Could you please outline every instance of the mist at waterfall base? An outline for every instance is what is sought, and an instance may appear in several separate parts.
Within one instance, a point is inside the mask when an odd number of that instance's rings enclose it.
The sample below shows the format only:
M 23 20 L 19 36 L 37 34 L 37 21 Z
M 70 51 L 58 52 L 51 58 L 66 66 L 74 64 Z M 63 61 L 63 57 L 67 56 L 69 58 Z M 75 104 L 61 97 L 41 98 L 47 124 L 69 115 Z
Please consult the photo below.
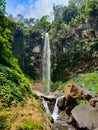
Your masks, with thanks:
M 43 50 L 43 68 L 42 72 L 43 76 L 42 74 L 43 82 L 43 83 L 45 87 L 45 92 L 48 93 L 50 92 L 50 71 L 51 63 L 50 56 L 51 52 L 50 47 L 50 43 L 48 33 L 45 33 L 45 38 Z

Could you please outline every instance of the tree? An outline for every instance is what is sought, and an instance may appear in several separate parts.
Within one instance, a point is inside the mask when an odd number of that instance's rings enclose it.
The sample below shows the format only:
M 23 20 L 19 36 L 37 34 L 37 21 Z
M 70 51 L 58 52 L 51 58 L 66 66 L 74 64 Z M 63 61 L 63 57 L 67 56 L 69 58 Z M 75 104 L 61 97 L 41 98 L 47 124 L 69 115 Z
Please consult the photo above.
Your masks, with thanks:
M 24 20 L 24 16 L 21 14 L 17 14 L 16 19 L 21 22 L 25 21 Z
M 91 0 L 88 5 L 89 10 L 88 11 L 89 16 L 94 17 L 98 16 L 98 0 Z
M 1 35 L 3 29 L 3 32 L 6 27 L 6 17 L 4 16 L 5 14 L 5 4 L 6 6 L 5 0 L 0 0 L 0 28 L 3 28 L 1 29 L 0 29 L 0 33 Z
M 5 14 L 5 10 L 6 4 L 5 0 L 0 0 L 0 14 L 3 13 L 1 14 Z
M 74 3 L 69 3 L 68 7 L 65 6 L 65 8 L 63 14 L 63 20 L 65 23 L 69 23 L 72 19 L 73 18 L 74 18 L 79 14 L 78 9 Z
M 42 30 L 44 30 L 46 32 L 49 30 L 50 26 L 50 22 L 48 20 L 48 16 L 46 16 L 48 15 L 44 16 L 40 19 L 39 24 Z
M 54 20 L 61 20 L 62 18 L 62 16 L 64 8 L 62 5 L 57 5 L 56 7 L 54 3 L 53 6 L 54 16 Z
M 34 18 L 28 18 L 30 19 L 27 18 L 25 19 L 24 20 L 24 25 L 28 27 L 34 26 L 36 22 L 36 19 Z
M 9 35 L 10 32 L 7 28 L 7 20 L 5 16 L 4 17 L 5 13 L 5 1 L 4 0 L 0 0 L 0 63 L 3 59 L 2 60 L 3 56 L 2 58 L 3 54 L 2 54 L 4 50 L 5 49 L 9 48 L 8 42 L 9 38 L 6 36 Z
M 69 0 L 69 4 L 74 4 L 77 8 L 81 8 L 82 4 L 83 6 L 86 0 Z
M 8 19 L 5 15 L 6 11 L 5 13 L 5 0 L 0 0 L 0 64 L 2 64 L 6 66 L 11 67 L 17 70 L 18 71 L 20 71 L 19 67 L 17 63 L 17 61 L 13 55 L 12 53 L 11 46 L 12 39 L 11 32 L 9 28 L 9 24 L 7 23 L 9 23 Z

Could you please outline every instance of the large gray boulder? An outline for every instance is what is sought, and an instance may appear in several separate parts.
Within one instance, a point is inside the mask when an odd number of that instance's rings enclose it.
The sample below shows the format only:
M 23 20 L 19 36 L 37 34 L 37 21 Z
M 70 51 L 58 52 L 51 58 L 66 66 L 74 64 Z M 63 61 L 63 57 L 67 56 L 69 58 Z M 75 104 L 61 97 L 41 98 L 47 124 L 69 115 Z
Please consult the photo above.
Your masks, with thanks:
M 76 106 L 72 111 L 71 110 L 72 116 L 76 124 L 79 129 L 82 128 L 83 129 L 84 128 L 90 130 L 92 130 L 98 128 L 98 113 L 95 108 L 94 108 L 88 104 L 83 104 Z

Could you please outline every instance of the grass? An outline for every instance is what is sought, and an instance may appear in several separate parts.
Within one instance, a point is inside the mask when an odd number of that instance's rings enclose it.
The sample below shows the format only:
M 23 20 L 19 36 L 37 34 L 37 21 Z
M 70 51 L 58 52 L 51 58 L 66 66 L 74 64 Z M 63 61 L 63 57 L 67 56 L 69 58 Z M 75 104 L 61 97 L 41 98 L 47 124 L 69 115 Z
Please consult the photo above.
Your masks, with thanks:
M 40 101 L 36 100 L 33 96 L 32 98 L 27 98 L 25 102 L 23 101 L 24 102 L 19 102 L 14 106 L 12 106 L 9 108 L 2 109 L 2 111 L 0 111 L 0 130 L 46 130 L 48 129 L 46 123 L 47 125 L 47 117 L 41 104 Z
M 37 130 L 43 130 L 43 126 L 40 124 L 39 123 L 30 121 L 31 120 L 24 119 L 22 122 L 23 126 L 25 130 L 34 130 L 32 129 Z
M 78 85 L 84 88 L 86 88 L 92 91 L 98 92 L 98 71 L 96 71 L 96 72 L 84 74 L 82 74 L 69 80 L 66 82 L 65 81 L 65 85 L 70 82 L 73 82 Z M 62 89 L 65 87 L 64 84 L 61 86 L 61 90 Z
M 6 116 L 2 115 L 0 117 L 0 130 L 4 130 L 6 127 Z

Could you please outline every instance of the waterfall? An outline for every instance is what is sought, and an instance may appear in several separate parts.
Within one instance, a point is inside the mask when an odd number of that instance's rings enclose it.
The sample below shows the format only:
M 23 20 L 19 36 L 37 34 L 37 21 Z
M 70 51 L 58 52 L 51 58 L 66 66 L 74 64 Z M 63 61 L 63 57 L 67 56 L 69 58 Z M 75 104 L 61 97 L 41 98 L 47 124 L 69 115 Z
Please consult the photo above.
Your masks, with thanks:
M 52 115 L 52 116 L 54 120 L 54 122 L 57 120 L 59 111 L 57 104 L 58 103 L 58 99 L 57 97 L 56 101 Z
M 46 114 L 47 112 L 50 116 L 51 114 L 51 113 L 48 106 L 47 101 L 44 100 L 44 97 L 42 102 L 46 111 Z
M 58 106 L 57 105 L 60 98 L 61 97 L 57 96 L 56 99 L 55 105 L 54 106 L 52 114 L 48 106 L 48 102 L 50 102 L 52 101 L 46 101 L 43 97 L 43 101 L 42 102 L 47 114 L 49 114 L 53 119 L 55 126 L 56 124 L 56 129 L 54 130 L 66 130 L 64 129 L 69 130 L 75 130 L 73 126 L 67 123 L 66 120 L 65 116 L 67 114 L 65 114 L 63 118 L 59 115 L 59 111 L 60 113 Z M 51 103 L 49 103 L 49 104 L 50 104 Z
M 51 64 L 50 59 L 50 52 L 51 54 L 50 48 L 50 44 L 49 40 L 48 33 L 45 34 L 45 39 L 43 51 L 43 80 L 45 84 L 45 88 L 47 93 L 50 92 L 50 68 Z

